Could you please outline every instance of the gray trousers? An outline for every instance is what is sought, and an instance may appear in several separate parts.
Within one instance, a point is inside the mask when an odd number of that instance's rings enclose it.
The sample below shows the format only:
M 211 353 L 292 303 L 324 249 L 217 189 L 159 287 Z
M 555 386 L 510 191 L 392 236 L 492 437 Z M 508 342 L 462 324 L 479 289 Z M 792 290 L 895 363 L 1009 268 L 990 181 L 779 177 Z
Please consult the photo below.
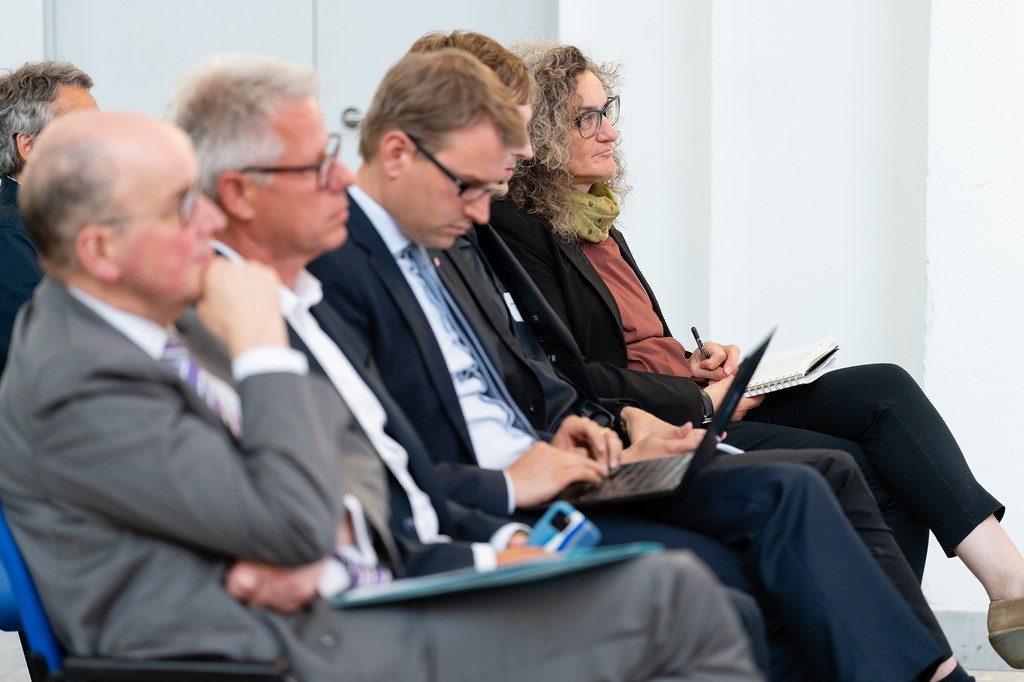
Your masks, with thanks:
M 700 562 L 687 552 L 674 551 L 531 584 L 408 602 L 398 605 L 334 611 L 321 602 L 309 613 L 275 620 L 293 666 L 303 681 L 387 680 L 453 682 L 549 681 L 611 682 L 648 680 L 710 682 L 762 680 L 752 662 L 749 644 L 722 588 Z

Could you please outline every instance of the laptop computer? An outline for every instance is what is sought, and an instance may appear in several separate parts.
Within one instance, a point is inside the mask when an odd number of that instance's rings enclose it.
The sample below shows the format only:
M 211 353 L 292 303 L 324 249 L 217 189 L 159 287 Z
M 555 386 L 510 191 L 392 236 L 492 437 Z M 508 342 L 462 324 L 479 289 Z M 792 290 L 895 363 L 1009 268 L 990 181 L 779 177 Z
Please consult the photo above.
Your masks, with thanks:
M 569 486 L 556 497 L 578 507 L 584 507 L 661 497 L 670 495 L 683 487 L 716 456 L 716 450 L 721 435 L 729 422 L 774 334 L 774 328 L 759 346 L 743 360 L 715 415 L 711 425 L 703 439 L 695 451 L 675 456 L 635 462 L 621 466 L 598 485 L 578 483 Z

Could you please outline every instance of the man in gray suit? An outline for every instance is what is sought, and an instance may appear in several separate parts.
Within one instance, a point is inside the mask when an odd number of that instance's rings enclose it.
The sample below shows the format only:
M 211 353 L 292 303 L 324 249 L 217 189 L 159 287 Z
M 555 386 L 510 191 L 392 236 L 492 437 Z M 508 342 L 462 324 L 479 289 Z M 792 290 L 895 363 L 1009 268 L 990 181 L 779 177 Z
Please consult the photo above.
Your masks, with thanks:
M 291 350 L 277 304 L 279 279 L 265 266 L 212 258 L 210 244 L 224 217 L 196 191 L 197 163 L 188 137 L 168 124 L 132 114 L 82 113 L 60 118 L 41 135 L 28 168 L 22 207 L 48 277 L 18 318 L 11 358 L 0 392 L 0 499 L 62 644 L 72 653 L 140 657 L 207 655 L 258 661 L 287 657 L 303 680 L 655 679 L 756 680 L 742 636 L 720 592 L 705 571 L 685 555 L 667 554 L 518 588 L 383 607 L 334 612 L 304 588 L 319 579 L 327 556 L 343 542 L 350 527 L 338 435 L 353 428 L 352 416 L 331 386 L 307 374 L 304 356 Z M 236 578 L 239 565 L 271 567 L 256 584 Z M 202 325 L 171 326 L 193 303 Z M 230 369 L 213 362 L 227 350 Z M 192 352 L 177 368 L 181 344 Z

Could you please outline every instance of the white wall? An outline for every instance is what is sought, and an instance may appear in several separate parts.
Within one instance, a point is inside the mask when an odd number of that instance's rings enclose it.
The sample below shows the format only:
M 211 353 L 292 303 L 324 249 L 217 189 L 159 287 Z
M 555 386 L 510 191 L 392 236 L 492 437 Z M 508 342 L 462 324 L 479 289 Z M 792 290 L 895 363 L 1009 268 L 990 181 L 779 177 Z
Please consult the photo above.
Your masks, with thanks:
M 928 331 L 925 358 L 925 388 L 956 434 L 979 480 L 1009 507 L 1003 524 L 1020 546 L 1024 539 L 1024 462 L 1017 428 L 1024 405 L 1020 387 L 1024 381 L 1024 364 L 1018 351 L 1024 332 L 1021 298 L 1024 293 L 1024 241 L 1021 231 L 1024 221 L 1024 65 L 1024 6 L 1013 0 L 995 0 L 984 3 L 936 2 L 932 9 L 928 185 L 927 190 Z M 940 560 L 936 551 L 927 571 L 927 592 L 934 603 L 966 608 L 986 603 L 984 594 L 959 562 Z
M 925 2 L 791 0 L 771 3 L 714 3 L 712 22 L 712 132 L 710 325 L 715 337 L 752 343 L 772 325 L 779 324 L 776 349 L 830 334 L 839 335 L 843 365 L 882 360 L 900 363 L 919 378 L 923 340 L 923 263 L 928 6 Z
M 0 0 L 0 15 L 3 19 L 0 41 L 0 68 L 14 68 L 27 61 L 39 59 L 43 56 L 45 47 L 43 0 Z

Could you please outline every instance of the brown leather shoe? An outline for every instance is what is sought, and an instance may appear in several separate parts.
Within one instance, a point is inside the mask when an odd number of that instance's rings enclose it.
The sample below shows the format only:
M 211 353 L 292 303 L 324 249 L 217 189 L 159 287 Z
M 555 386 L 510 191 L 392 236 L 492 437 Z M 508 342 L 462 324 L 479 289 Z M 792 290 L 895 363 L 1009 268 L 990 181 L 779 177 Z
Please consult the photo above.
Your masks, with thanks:
M 991 602 L 988 611 L 988 627 L 990 644 L 999 656 L 1010 666 L 1017 669 L 1024 669 L 1024 598 L 1015 598 L 995 601 Z

